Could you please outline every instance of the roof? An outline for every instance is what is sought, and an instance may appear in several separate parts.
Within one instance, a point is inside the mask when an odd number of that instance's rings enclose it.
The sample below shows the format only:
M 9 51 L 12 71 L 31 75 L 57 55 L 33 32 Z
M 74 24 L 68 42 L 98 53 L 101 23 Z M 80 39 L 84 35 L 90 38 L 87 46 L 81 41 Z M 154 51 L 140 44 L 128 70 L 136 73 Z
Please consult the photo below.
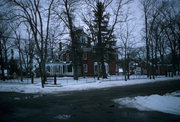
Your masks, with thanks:
M 71 63 L 72 62 L 67 62 L 61 61 L 59 62 L 52 62 L 46 63 L 46 66 L 57 66 L 70 65 Z

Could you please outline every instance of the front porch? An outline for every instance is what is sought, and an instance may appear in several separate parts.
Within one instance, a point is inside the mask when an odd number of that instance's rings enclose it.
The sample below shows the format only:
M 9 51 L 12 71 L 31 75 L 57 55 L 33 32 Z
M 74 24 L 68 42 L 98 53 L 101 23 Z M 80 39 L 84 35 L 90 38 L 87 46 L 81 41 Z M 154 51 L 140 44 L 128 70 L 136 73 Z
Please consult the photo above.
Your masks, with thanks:
M 59 62 L 57 63 L 47 63 L 46 66 L 46 72 L 48 76 L 55 76 L 53 75 L 60 76 L 72 76 L 73 74 L 73 69 L 71 63 L 72 62 Z

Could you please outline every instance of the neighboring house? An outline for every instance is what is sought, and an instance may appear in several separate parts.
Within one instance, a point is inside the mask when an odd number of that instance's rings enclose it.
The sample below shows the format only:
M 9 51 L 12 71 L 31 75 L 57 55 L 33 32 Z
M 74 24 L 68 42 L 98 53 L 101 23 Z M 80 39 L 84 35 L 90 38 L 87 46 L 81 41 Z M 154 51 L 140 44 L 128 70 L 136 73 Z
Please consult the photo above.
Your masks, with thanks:
M 147 75 L 147 71 L 148 69 L 146 63 L 147 62 L 141 61 L 143 62 L 139 62 L 131 61 L 129 64 L 129 69 L 130 75 Z M 167 75 L 167 73 L 172 72 L 172 65 L 170 64 L 157 64 L 157 66 L 151 67 L 151 65 L 149 70 L 153 70 L 153 73 L 159 75 Z
M 4 77 L 7 78 L 8 74 L 8 70 L 6 69 L 4 69 Z M 0 68 L 0 80 L 1 80 L 3 76 L 2 73 L 3 75 L 3 70 L 1 69 L 1 65 Z
M 123 75 L 123 68 L 119 68 L 118 71 L 118 75 Z
M 141 75 L 142 72 L 141 67 L 137 66 L 136 66 L 135 70 L 134 70 L 136 75 Z
M 82 31 L 84 30 L 82 30 L 79 37 L 79 45 L 81 52 L 81 62 L 80 60 L 79 65 L 78 72 L 79 76 L 94 76 L 98 74 L 98 64 L 96 59 L 97 57 L 94 50 L 93 46 L 90 45 L 89 39 L 87 34 Z M 70 47 L 67 47 L 59 51 L 58 57 L 59 58 L 54 61 L 50 60 L 46 65 L 47 70 L 47 74 L 50 76 L 56 75 L 61 76 L 72 76 L 73 74 L 73 70 L 71 56 Z M 110 75 L 113 75 L 117 73 L 117 69 L 116 64 L 117 54 L 115 53 L 113 53 L 109 55 L 108 58 L 105 63 L 106 73 Z
M 167 73 L 172 72 L 172 64 L 159 64 L 158 62 L 157 66 L 155 66 L 154 65 L 153 70 L 151 66 L 150 67 L 153 71 L 155 74 L 160 75 L 167 75 Z M 146 63 L 147 62 L 142 61 L 142 63 L 141 61 L 137 67 L 136 65 L 136 71 L 137 71 L 139 72 L 135 74 L 139 74 L 140 70 L 141 71 L 141 75 L 147 75 L 147 71 L 148 69 Z
M 141 70 L 141 67 L 139 67 L 137 62 L 133 61 L 132 61 L 130 62 L 129 63 L 129 71 L 130 75 L 134 75 L 135 73 L 135 75 L 142 74 L 138 72 Z
M 160 75 L 168 75 L 171 71 L 172 73 L 172 64 L 158 64 L 157 67 L 156 71 L 157 69 L 157 74 Z

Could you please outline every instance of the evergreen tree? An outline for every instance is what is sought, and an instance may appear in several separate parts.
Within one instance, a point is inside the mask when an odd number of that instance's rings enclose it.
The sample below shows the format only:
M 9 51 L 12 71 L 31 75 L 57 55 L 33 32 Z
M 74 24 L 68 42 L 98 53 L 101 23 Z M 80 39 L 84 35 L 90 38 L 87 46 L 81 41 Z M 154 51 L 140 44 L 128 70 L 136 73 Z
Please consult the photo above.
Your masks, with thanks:
M 109 52 L 113 50 L 113 46 L 115 45 L 114 37 L 112 33 L 111 34 L 111 29 L 109 25 L 109 15 L 105 10 L 105 4 L 100 1 L 99 0 L 96 4 L 96 9 L 94 9 L 93 14 L 94 19 L 93 22 L 93 31 L 96 38 L 95 43 L 95 49 L 97 58 L 98 66 L 98 79 L 101 75 L 103 78 L 107 78 L 107 75 L 105 66 L 105 62 L 108 56 Z

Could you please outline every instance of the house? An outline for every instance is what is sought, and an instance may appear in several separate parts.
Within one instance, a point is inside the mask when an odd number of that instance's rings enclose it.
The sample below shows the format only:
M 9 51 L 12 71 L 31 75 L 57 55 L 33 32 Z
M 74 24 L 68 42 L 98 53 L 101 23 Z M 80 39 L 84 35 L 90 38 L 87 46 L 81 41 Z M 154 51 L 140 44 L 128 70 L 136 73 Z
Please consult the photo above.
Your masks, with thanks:
M 166 74 L 172 72 L 172 64 L 163 64 L 157 63 L 157 66 L 153 65 L 155 66 L 153 68 L 150 64 L 150 68 L 152 68 L 149 70 L 153 70 L 155 74 L 160 75 L 168 75 Z M 139 65 L 141 68 L 141 74 L 143 75 L 147 75 L 147 69 L 148 71 L 147 65 L 145 61 L 143 61 L 139 63 Z
M 79 56 L 76 58 L 80 58 L 80 61 L 78 65 L 78 75 L 81 76 L 96 76 L 98 73 L 98 65 L 97 58 L 94 47 L 90 44 L 90 41 L 88 35 L 82 30 L 77 30 L 79 31 L 78 35 L 79 41 L 79 50 L 80 48 Z M 71 76 L 73 75 L 73 71 L 71 55 L 70 46 L 66 46 L 58 52 L 58 55 L 56 60 L 50 60 L 46 63 L 47 75 L 51 76 L 55 75 L 60 76 Z M 104 64 L 105 64 L 106 73 L 110 75 L 116 74 L 117 70 L 116 65 L 117 54 L 115 53 L 111 53 L 108 57 Z M 61 48 L 63 47 L 61 46 L 60 46 Z
M 130 75 L 135 75 L 133 74 L 137 75 L 140 75 L 141 73 L 141 68 L 138 63 L 134 61 L 130 61 L 129 64 L 129 71 Z
M 0 81 L 3 77 L 3 70 L 1 69 L 1 65 L 0 67 Z M 6 69 L 4 69 L 4 77 L 7 78 L 8 74 L 8 70 Z
M 130 75 L 147 75 L 147 69 L 148 71 L 147 65 L 145 61 L 138 62 L 132 61 L 130 62 L 129 63 L 129 71 Z M 157 75 L 167 75 L 167 73 L 172 72 L 172 64 L 162 64 L 158 63 L 156 67 L 155 65 L 153 66 L 150 65 L 150 69 L 149 70 L 152 70 L 153 73 Z

